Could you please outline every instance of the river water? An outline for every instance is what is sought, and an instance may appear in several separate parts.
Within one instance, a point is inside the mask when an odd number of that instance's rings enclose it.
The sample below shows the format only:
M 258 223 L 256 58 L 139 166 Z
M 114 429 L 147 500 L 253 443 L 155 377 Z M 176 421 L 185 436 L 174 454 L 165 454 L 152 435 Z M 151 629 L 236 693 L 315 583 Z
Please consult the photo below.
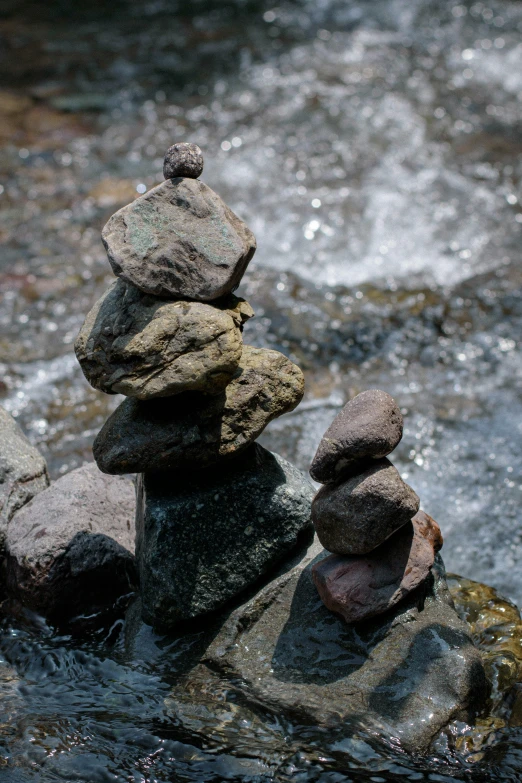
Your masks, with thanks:
M 257 316 L 245 326 L 245 342 L 277 348 L 294 359 L 305 371 L 308 391 L 298 410 L 269 426 L 260 441 L 306 469 L 323 432 L 344 401 L 365 388 L 384 388 L 397 398 L 406 416 L 405 434 L 395 461 L 445 535 L 444 556 L 448 569 L 490 584 L 522 605 L 522 415 L 520 335 L 522 320 L 520 231 L 522 227 L 522 5 L 518 2 L 444 2 L 437 0 L 283 0 L 279 3 L 158 0 L 37 4 L 24 0 L 0 3 L 0 238 L 0 400 L 44 453 L 54 478 L 90 459 L 92 439 L 118 400 L 94 392 L 84 380 L 71 349 L 83 317 L 113 278 L 100 241 L 100 228 L 115 210 L 160 181 L 164 150 L 177 139 L 198 142 L 207 158 L 203 177 L 253 229 L 259 245 L 239 292 L 251 301 Z M 75 672 L 77 654 L 90 656 L 70 694 L 81 701 L 78 689 L 102 666 L 95 649 L 79 653 L 66 642 L 21 620 L 7 626 L 21 640 L 10 665 L 30 681 L 35 656 Z M 106 658 L 124 694 L 141 689 L 139 703 L 120 707 L 149 725 L 163 684 L 161 671 L 138 673 Z M 46 780 L 146 780 L 70 770 L 50 771 Z M 178 780 L 219 779 L 219 771 L 181 772 L 191 752 L 179 746 Z M 302 764 L 291 780 L 351 780 L 307 772 Z M 117 749 L 118 727 L 104 741 Z M 89 713 L 95 691 L 85 684 Z M 13 686 L 14 715 L 21 693 Z

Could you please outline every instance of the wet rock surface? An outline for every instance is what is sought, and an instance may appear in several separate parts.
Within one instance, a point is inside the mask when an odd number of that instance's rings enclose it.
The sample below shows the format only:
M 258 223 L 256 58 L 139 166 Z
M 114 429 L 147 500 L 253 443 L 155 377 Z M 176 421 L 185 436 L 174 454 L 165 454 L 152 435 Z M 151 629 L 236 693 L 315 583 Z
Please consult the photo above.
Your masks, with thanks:
M 134 546 L 136 498 L 133 481 L 122 477 L 109 477 L 101 473 L 93 463 L 74 470 L 55 482 L 14 515 L 9 525 L 6 540 L 6 579 L 9 594 L 21 600 L 23 604 L 51 617 L 71 616 L 110 604 L 119 596 L 131 591 L 135 585 Z
M 144 619 L 151 624 L 164 628 L 174 627 L 181 620 L 190 619 L 221 607 L 254 583 L 294 548 L 303 535 L 313 531 L 310 516 L 313 487 L 301 472 L 285 460 L 254 443 L 248 450 L 224 465 L 191 474 L 181 471 L 145 474 L 139 478 L 136 548 Z
M 327 608 L 339 615 L 348 623 L 360 622 L 391 609 L 425 581 L 430 573 L 437 551 L 442 547 L 442 537 L 439 526 L 430 516 L 419 510 L 412 521 L 393 534 L 385 543 L 365 556 L 349 556 L 331 555 L 323 559 L 312 568 L 312 576 L 321 599 Z
M 114 273 L 146 293 L 167 298 L 184 298 L 204 301 L 216 299 L 232 291 L 237 287 L 256 248 L 255 237 L 242 220 L 234 214 L 214 191 L 198 180 L 187 178 L 177 178 L 167 180 L 113 215 L 103 229 L 102 236 Z
M 468 626 L 460 620 L 445 598 L 447 589 L 438 584 L 442 578 L 437 572 L 430 586 L 411 595 L 409 602 L 376 621 L 350 627 L 330 612 L 320 600 L 312 580 L 311 567 L 327 554 L 315 548 L 301 564 L 265 588 L 251 601 L 233 613 L 208 650 L 205 659 L 215 669 L 233 678 L 245 699 L 266 706 L 280 714 L 330 727 L 364 725 L 368 731 L 397 738 L 407 751 L 424 753 L 439 730 L 455 718 L 470 720 L 484 705 L 488 687 L 480 655 L 473 644 Z
M 403 432 L 403 417 L 395 400 L 388 393 L 375 389 L 371 389 L 361 393 L 347 403 L 330 425 L 320 442 L 310 468 L 310 474 L 314 480 L 323 483 L 339 480 L 342 475 L 360 463 L 372 459 L 379 459 L 385 457 L 393 451 L 401 440 Z
M 211 396 L 198 395 L 193 393 L 145 402 L 129 398 L 122 403 L 107 421 L 94 441 L 93 452 L 99 468 L 106 473 L 138 473 L 155 470 L 201 468 L 212 464 L 224 457 L 231 456 L 254 441 L 272 419 L 296 407 L 302 397 L 304 389 L 304 378 L 298 367 L 279 352 L 244 345 L 238 370 L 224 392 Z
M 49 481 L 46 463 L 43 457 L 35 447 L 31 445 L 19 426 L 11 416 L 0 405 L 0 554 L 2 553 L 8 524 L 14 513 L 37 494 L 48 487 Z
M 214 393 L 224 388 L 236 370 L 242 353 L 241 329 L 244 322 L 254 313 L 246 301 L 230 296 L 212 305 L 201 302 L 160 300 L 145 293 L 121 280 L 117 280 L 95 305 L 88 315 L 75 343 L 76 356 L 87 379 L 95 389 L 108 393 L 118 393 L 142 399 L 173 395 L 188 390 Z
M 325 549 L 335 554 L 364 554 L 371 551 L 384 542 L 391 534 L 410 521 L 419 509 L 419 499 L 415 492 L 401 478 L 398 472 L 388 459 L 374 461 L 366 470 L 346 478 L 339 483 L 324 485 L 318 492 L 312 505 L 312 516 L 318 536 Z

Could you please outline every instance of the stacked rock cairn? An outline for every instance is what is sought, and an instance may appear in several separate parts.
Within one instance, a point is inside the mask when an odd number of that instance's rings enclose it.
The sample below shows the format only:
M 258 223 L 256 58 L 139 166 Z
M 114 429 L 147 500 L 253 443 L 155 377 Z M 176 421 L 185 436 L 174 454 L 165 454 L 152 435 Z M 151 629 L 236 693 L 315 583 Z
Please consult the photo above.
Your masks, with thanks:
M 393 607 L 426 582 L 442 544 L 442 536 L 438 525 L 431 517 L 419 509 L 419 499 L 413 489 L 404 482 L 395 467 L 386 457 L 396 448 L 403 435 L 403 417 L 394 399 L 384 391 L 367 390 L 349 401 L 331 424 L 320 443 L 310 468 L 311 477 L 323 484 L 313 500 L 312 517 L 320 543 L 331 554 L 314 565 L 312 575 L 320 596 L 326 606 L 350 623 L 361 621 L 382 613 Z
M 221 608 L 262 577 L 312 530 L 309 510 L 314 489 L 292 465 L 254 442 L 270 421 L 295 407 L 302 398 L 305 383 L 300 369 L 279 352 L 242 344 L 243 324 L 254 315 L 249 303 L 233 295 L 256 249 L 256 239 L 243 221 L 232 212 L 215 192 L 198 179 L 203 169 L 202 151 L 194 144 L 178 143 L 168 149 L 164 163 L 165 181 L 114 214 L 103 228 L 102 238 L 116 280 L 89 312 L 74 347 L 85 377 L 97 391 L 127 396 L 107 421 L 94 441 L 93 454 L 100 470 L 109 474 L 137 473 L 136 549 L 143 619 L 162 629 Z

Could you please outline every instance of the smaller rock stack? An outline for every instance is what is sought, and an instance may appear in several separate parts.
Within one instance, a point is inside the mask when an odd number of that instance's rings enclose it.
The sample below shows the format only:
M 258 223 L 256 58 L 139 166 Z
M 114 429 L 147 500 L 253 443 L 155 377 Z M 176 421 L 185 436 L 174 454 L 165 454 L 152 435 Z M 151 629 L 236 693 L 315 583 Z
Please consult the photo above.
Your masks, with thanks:
M 140 576 L 143 614 L 147 622 L 166 628 L 220 607 L 254 582 L 295 546 L 302 532 L 311 528 L 310 509 L 313 488 L 293 466 L 254 442 L 269 422 L 298 405 L 305 389 L 301 370 L 279 352 L 242 345 L 243 324 L 254 314 L 248 302 L 233 295 L 257 246 L 252 232 L 199 177 L 204 166 L 198 146 L 180 142 L 167 150 L 164 166 L 165 181 L 111 216 L 101 234 L 116 280 L 89 313 L 74 346 L 85 376 L 94 388 L 110 394 L 119 393 L 127 397 L 107 421 L 93 443 L 93 454 L 100 470 L 108 474 L 139 473 L 136 530 L 136 557 Z
M 312 518 L 321 544 L 332 554 L 316 564 L 312 570 L 314 582 L 325 605 L 351 623 L 377 615 L 393 607 L 427 579 L 443 540 L 437 522 L 419 509 L 419 497 L 401 478 L 397 470 L 386 457 L 394 450 L 402 438 L 403 419 L 395 400 L 387 393 L 377 390 L 367 390 L 349 401 L 332 423 L 320 443 L 310 469 L 311 477 L 324 484 L 316 495 L 312 505 Z

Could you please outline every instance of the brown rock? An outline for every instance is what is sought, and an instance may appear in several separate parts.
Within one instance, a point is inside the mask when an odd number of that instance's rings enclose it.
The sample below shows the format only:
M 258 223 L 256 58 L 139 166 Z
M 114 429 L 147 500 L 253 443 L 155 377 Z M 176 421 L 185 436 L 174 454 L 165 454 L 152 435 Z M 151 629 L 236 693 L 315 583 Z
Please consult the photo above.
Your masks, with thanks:
M 415 492 L 401 478 L 398 472 L 389 460 L 384 459 L 374 462 L 364 471 L 355 475 L 351 475 L 340 483 L 326 485 L 320 488 L 312 504 L 312 517 L 320 542 L 329 551 L 338 554 L 366 554 L 381 544 L 393 533 L 411 520 L 419 508 L 419 499 Z
M 244 322 L 254 314 L 248 303 L 231 295 L 213 304 L 183 300 L 173 301 L 159 300 L 118 279 L 95 305 L 88 315 L 75 343 L 76 354 L 86 378 L 94 388 L 109 394 L 118 393 L 143 399 L 174 395 L 187 390 L 214 393 L 221 391 L 229 382 L 237 368 L 242 350 L 241 330 Z
M 312 575 L 321 599 L 328 609 L 340 615 L 349 623 L 358 622 L 382 613 L 393 607 L 421 584 L 427 577 L 434 562 L 435 555 L 442 545 L 442 537 L 438 524 L 423 511 L 419 511 L 412 521 L 394 534 L 382 545 L 366 556 L 353 556 L 331 555 L 313 566 Z

